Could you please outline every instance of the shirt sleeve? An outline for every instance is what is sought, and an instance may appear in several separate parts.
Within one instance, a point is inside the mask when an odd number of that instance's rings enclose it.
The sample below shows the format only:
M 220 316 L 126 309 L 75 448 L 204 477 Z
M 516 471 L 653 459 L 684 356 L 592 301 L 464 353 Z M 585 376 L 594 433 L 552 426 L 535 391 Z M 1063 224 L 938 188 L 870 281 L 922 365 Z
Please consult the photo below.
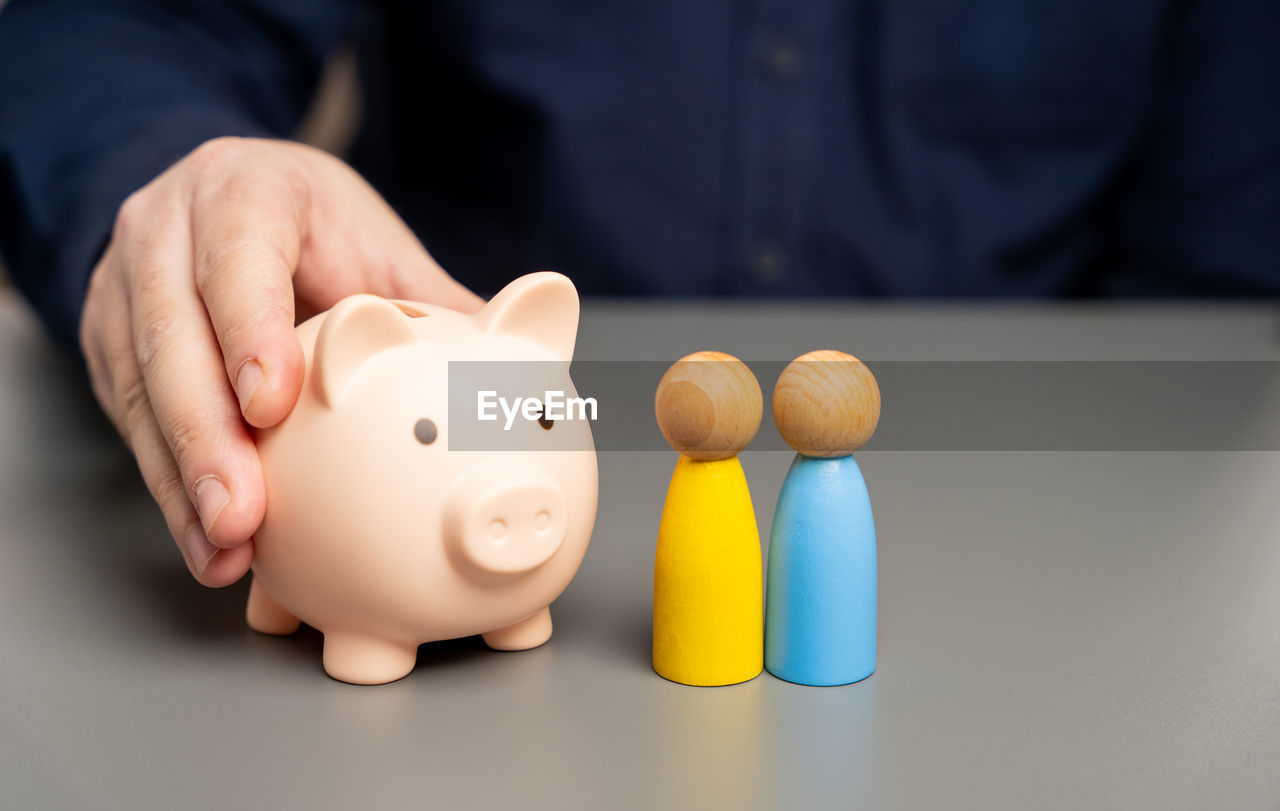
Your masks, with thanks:
M 222 135 L 287 136 L 295 128 L 316 85 L 325 56 L 350 33 L 356 11 L 352 0 L 242 0 L 238 2 L 131 0 L 13 0 L 0 11 L 0 252 L 12 277 L 58 340 L 74 348 L 88 276 L 107 240 L 117 208 L 126 197 L 203 141 Z
M 1207 293 L 1228 296 L 1273 295 L 1280 289 L 1280 47 L 1276 47 L 1276 33 L 1280 31 L 1280 3 L 1270 0 L 1195 0 L 1174 5 L 1182 11 L 1169 19 L 1167 58 L 1157 71 L 1155 100 L 1145 133 L 1137 143 L 1131 163 L 1109 209 L 1103 292 L 1121 295 L 1142 289 L 1173 294 Z

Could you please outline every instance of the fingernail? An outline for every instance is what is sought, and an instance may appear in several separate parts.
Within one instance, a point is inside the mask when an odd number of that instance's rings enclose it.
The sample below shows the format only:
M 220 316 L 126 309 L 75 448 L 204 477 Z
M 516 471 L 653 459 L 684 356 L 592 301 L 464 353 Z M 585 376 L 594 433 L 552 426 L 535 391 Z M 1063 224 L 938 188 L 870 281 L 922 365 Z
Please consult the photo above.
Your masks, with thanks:
M 193 524 L 187 534 L 186 541 L 189 557 L 198 577 L 203 575 L 209 562 L 217 550 L 209 541 L 204 531 L 199 524 Z
M 242 413 L 246 413 L 254 395 L 264 379 L 264 372 L 260 363 L 255 359 L 251 358 L 243 362 L 237 372 L 234 387 L 241 407 Z
M 195 488 L 195 505 L 206 533 L 211 532 L 217 519 L 229 500 L 229 492 L 216 475 L 207 475 L 197 481 Z

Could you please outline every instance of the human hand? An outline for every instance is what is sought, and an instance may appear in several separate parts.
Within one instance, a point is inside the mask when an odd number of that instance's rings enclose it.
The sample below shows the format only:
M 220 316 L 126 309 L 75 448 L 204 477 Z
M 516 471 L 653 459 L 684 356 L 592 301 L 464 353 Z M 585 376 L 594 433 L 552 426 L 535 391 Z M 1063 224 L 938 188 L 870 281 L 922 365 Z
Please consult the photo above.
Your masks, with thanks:
M 248 569 L 254 552 L 251 537 L 265 516 L 264 478 L 247 424 L 264 429 L 279 422 L 291 411 L 301 388 L 305 361 L 294 331 L 295 314 L 324 311 L 346 295 L 361 292 L 429 302 L 471 313 L 484 302 L 442 271 L 387 203 L 345 163 L 318 150 L 287 142 L 222 137 L 205 143 L 123 202 L 109 244 L 90 279 L 79 335 L 96 397 L 136 457 L 141 473 L 194 577 L 206 586 L 221 587 L 237 581 Z

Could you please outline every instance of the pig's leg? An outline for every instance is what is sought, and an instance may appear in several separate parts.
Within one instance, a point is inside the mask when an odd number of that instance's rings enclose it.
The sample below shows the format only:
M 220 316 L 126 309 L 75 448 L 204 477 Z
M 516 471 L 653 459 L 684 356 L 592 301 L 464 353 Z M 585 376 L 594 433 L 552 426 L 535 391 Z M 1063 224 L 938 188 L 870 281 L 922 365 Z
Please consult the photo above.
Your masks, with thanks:
M 286 635 L 294 633 L 300 625 L 300 620 L 277 602 L 255 576 L 251 583 L 246 610 L 246 618 L 249 626 L 258 632 L 276 635 Z
M 392 642 L 366 634 L 334 630 L 324 634 L 323 661 L 326 672 L 335 679 L 354 684 L 381 684 L 397 680 L 409 674 L 416 664 L 417 645 Z
M 491 648 L 496 650 L 517 651 L 535 648 L 548 641 L 552 633 L 552 624 L 549 608 L 544 607 L 526 619 L 506 627 L 482 634 L 484 641 Z

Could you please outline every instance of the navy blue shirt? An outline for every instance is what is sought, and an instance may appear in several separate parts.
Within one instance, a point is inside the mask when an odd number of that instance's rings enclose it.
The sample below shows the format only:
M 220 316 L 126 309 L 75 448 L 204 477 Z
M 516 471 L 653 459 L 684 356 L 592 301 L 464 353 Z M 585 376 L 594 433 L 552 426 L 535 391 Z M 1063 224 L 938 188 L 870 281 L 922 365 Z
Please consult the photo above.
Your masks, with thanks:
M 86 280 L 122 199 L 202 141 L 223 134 L 287 136 L 299 122 L 326 56 L 347 39 L 359 44 L 365 118 L 351 161 L 389 199 L 446 269 L 482 294 L 531 269 L 561 268 L 588 294 L 889 296 L 998 296 L 1170 294 L 1274 295 L 1280 287 L 1280 7 L 1276 0 L 467 0 L 357 2 L 350 0 L 12 0 L 0 14 L 0 250 L 14 278 L 60 337 L 74 337 Z

